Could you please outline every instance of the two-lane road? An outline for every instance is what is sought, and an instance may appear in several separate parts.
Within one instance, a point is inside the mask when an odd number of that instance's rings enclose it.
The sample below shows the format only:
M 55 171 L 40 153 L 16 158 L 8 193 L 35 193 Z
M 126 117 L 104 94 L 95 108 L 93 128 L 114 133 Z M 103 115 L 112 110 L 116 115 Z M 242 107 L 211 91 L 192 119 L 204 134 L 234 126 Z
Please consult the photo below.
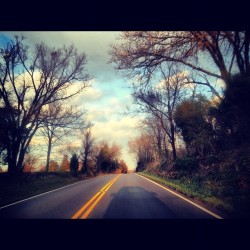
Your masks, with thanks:
M 167 219 L 174 218 L 221 218 L 220 216 L 175 194 L 167 189 L 143 177 L 136 174 L 111 174 L 80 182 L 63 188 L 62 188 L 7 206 L 0 208 L 0 218 L 40 218 L 57 219 L 62 218 L 67 219 L 90 218 L 97 219 L 101 218 L 114 219 L 112 218 L 121 219 L 158 219 L 163 218 Z

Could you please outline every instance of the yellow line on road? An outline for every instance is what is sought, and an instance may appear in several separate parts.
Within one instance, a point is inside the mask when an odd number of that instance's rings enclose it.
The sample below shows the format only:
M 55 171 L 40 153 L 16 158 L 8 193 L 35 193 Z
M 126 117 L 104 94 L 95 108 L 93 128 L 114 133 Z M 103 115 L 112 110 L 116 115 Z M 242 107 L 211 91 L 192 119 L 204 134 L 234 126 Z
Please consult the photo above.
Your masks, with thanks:
M 104 195 L 106 191 L 110 188 L 113 183 L 119 178 L 121 174 L 115 177 L 109 182 L 99 191 L 78 211 L 72 216 L 72 219 L 82 218 L 83 219 L 87 218 L 87 217 L 94 208 Z M 82 215 L 83 211 L 85 213 Z M 84 210 L 88 209 L 87 210 L 87 211 Z
M 106 187 L 113 181 L 116 177 L 109 182 L 98 192 L 81 208 L 72 218 L 73 219 L 74 219 L 78 218 L 87 207 L 98 197 L 105 188 Z
M 101 193 L 101 194 L 94 202 L 89 208 L 83 215 L 81 218 L 84 219 L 88 218 L 87 217 L 94 208 L 104 195 L 105 193 L 112 185 L 118 178 L 119 176 L 111 182 Z

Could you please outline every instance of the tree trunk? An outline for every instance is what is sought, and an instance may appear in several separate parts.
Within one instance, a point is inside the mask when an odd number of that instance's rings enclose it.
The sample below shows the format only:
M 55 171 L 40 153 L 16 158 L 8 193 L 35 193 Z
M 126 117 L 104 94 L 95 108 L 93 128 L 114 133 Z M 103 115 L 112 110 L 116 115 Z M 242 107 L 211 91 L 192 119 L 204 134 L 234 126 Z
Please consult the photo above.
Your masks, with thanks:
M 13 174 L 18 173 L 20 169 L 18 169 L 18 163 L 17 165 L 18 159 L 18 151 L 21 142 L 18 140 L 13 140 L 13 142 L 10 146 L 10 148 L 8 148 L 7 153 L 8 170 L 8 172 Z
M 230 75 L 225 69 L 225 71 L 221 70 L 221 74 L 222 78 L 224 81 L 226 85 L 227 86 L 231 76 Z
M 13 154 L 9 157 L 8 158 L 8 173 L 15 174 L 22 173 L 23 171 L 24 165 L 23 167 L 23 162 L 25 154 L 24 150 L 22 150 L 21 152 L 20 150 L 19 157 L 17 157 L 17 152 L 11 153 Z
M 166 134 L 165 134 L 163 139 L 164 151 L 164 156 L 166 160 L 169 156 L 169 153 L 167 147 L 166 138 Z
M 82 173 L 87 173 L 87 155 L 85 154 L 82 166 Z
M 173 156 L 173 161 L 175 161 L 177 157 L 176 150 L 175 142 L 173 141 L 171 141 L 172 152 Z
M 17 171 L 20 173 L 22 173 L 24 168 L 24 164 L 23 164 L 26 151 L 23 147 L 24 146 L 21 146 L 21 150 L 20 148 L 17 164 Z
M 244 55 L 245 64 L 246 72 L 246 76 L 250 76 L 250 70 L 249 55 L 249 45 L 250 37 L 250 33 L 249 31 L 245 31 L 245 46 L 244 44 L 245 48 Z
M 46 167 L 46 172 L 49 172 L 49 169 L 50 157 L 52 145 L 52 142 L 50 138 L 49 137 L 48 148 L 47 154 Z
M 16 172 L 16 163 L 15 159 L 11 158 L 12 159 L 8 159 L 8 173 L 11 173 L 12 174 Z
M 171 123 L 171 145 L 172 149 L 173 161 L 175 161 L 177 157 L 176 149 L 175 140 L 175 128 L 173 123 Z

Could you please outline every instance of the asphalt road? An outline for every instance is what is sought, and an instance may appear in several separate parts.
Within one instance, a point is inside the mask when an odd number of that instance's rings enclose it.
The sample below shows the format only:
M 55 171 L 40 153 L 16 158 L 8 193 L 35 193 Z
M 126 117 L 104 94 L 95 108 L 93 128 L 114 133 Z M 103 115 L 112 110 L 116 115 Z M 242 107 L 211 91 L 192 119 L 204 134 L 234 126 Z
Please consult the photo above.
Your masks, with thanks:
M 183 218 L 192 219 L 198 218 L 203 219 L 212 219 L 219 218 L 217 215 L 194 205 L 182 198 L 146 179 L 136 174 L 111 174 L 91 179 L 31 198 L 12 205 L 0 208 L 0 218 L 45 219 L 77 219 L 81 218 L 94 219 L 167 219 Z

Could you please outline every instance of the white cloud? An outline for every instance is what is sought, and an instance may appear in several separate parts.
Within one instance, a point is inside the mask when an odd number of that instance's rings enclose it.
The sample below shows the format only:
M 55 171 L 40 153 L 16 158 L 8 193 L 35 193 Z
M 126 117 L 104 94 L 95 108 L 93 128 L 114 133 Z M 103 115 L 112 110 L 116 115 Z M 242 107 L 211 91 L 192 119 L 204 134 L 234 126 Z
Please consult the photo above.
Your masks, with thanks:
M 43 136 L 39 135 L 37 135 L 33 137 L 31 141 L 30 146 L 34 147 L 35 146 L 42 146 L 46 145 L 45 141 Z
M 140 118 L 123 117 L 120 119 L 111 119 L 108 121 L 104 123 L 96 123 L 94 127 L 93 128 L 93 133 L 96 137 L 106 139 L 110 141 L 111 140 L 119 140 L 123 139 L 127 140 L 127 138 L 133 134 L 134 134 L 134 131 L 138 125 L 139 119 Z
M 119 32 L 101 31 L 94 31 L 62 32 L 57 31 L 41 32 L 34 31 L 30 32 L 7 32 L 4 34 L 12 36 L 16 34 L 20 36 L 22 33 L 26 38 L 27 43 L 39 43 L 43 42 L 49 46 L 57 47 L 61 47 L 64 45 L 68 46 L 72 44 L 77 48 L 79 52 L 84 52 L 87 56 L 87 63 L 86 67 L 91 75 L 101 81 L 109 81 L 117 78 L 117 74 L 114 70 L 112 65 L 107 63 L 109 60 L 108 50 L 110 50 L 109 44 L 120 42 L 115 39 L 119 36 Z
M 169 82 L 173 84 L 173 83 L 176 79 L 177 76 L 180 79 L 184 78 L 183 79 L 189 75 L 189 71 L 185 70 L 183 71 L 176 73 L 178 74 L 173 75 L 170 77 L 170 81 Z M 166 83 L 165 79 L 163 79 L 155 85 L 156 89 L 157 89 L 161 90 L 165 88 Z M 185 86 L 189 86 L 189 87 L 193 84 L 189 84 L 187 85 L 183 85 Z
M 99 107 L 97 108 L 92 108 L 88 109 L 87 116 L 87 118 L 91 121 L 96 122 L 94 121 L 102 122 L 100 121 L 105 122 L 111 118 L 116 112 L 113 110 L 109 108 L 103 107 Z
M 217 78 L 216 81 L 216 87 L 224 89 L 226 87 L 225 82 L 221 79 Z
M 100 90 L 95 88 L 90 87 L 92 88 L 88 88 L 84 93 L 82 93 L 83 98 L 85 102 L 89 102 L 94 101 L 100 98 L 103 94 L 104 93 Z
M 115 97 L 112 97 L 111 99 L 110 97 L 109 104 L 114 107 L 115 106 L 120 106 L 121 105 L 119 99 Z
M 97 141 L 104 140 L 108 141 L 109 144 L 116 143 L 122 147 L 122 158 L 126 161 L 129 166 L 132 170 L 136 165 L 136 163 L 133 155 L 128 152 L 128 141 L 138 135 L 137 126 L 141 118 L 137 117 L 125 116 L 118 113 L 124 110 L 124 106 L 131 97 L 125 95 L 123 99 L 121 99 L 114 97 L 109 98 L 104 102 L 100 105 L 101 91 L 93 89 L 89 89 L 85 94 L 90 98 L 88 99 L 93 99 L 93 103 L 88 104 L 89 110 L 88 108 L 87 116 L 88 120 L 94 123 L 92 130 L 92 134 L 96 139 Z M 43 152 L 45 156 L 41 159 L 45 161 L 46 155 L 46 146 L 45 142 L 43 138 L 37 134 L 33 139 L 31 145 L 36 151 Z M 67 138 L 64 140 L 66 144 L 70 142 L 73 145 L 77 146 L 81 146 L 81 142 L 78 137 L 74 137 L 67 141 Z M 58 158 L 57 153 L 57 149 L 53 147 L 51 158 Z
M 103 96 L 103 91 L 94 86 L 95 81 L 94 80 L 90 80 L 88 84 L 91 86 L 85 88 L 79 93 L 73 97 L 71 98 L 70 103 L 71 105 L 82 106 L 82 105 L 84 106 L 87 104 L 95 103 L 97 101 Z M 81 83 L 77 84 L 77 83 L 70 86 L 71 87 L 67 90 L 67 94 L 69 95 L 75 93 L 79 90 L 80 86 Z
M 38 43 L 43 42 L 49 46 L 61 47 L 65 44 L 67 46 L 71 44 L 75 45 L 79 52 L 85 52 L 87 56 L 87 62 L 86 67 L 89 74 L 93 76 L 92 87 L 86 88 L 80 93 L 65 102 L 68 105 L 72 105 L 81 106 L 87 110 L 87 116 L 90 122 L 94 122 L 93 133 L 97 140 L 105 139 L 110 143 L 114 142 L 122 146 L 123 150 L 123 158 L 130 166 L 135 167 L 135 163 L 132 157 L 128 152 L 127 143 L 129 139 L 137 135 L 138 132 L 136 128 L 139 117 L 134 118 L 122 115 L 126 108 L 132 101 L 131 97 L 128 90 L 123 88 L 126 83 L 113 68 L 113 64 L 108 64 L 109 58 L 108 52 L 110 44 L 119 42 L 116 39 L 120 32 L 6 32 L 7 35 L 12 35 L 17 33 L 26 35 L 26 41 L 30 43 Z M 32 141 L 32 145 L 46 157 L 46 149 L 44 141 L 37 134 Z M 68 94 L 73 93 L 78 90 L 80 84 L 75 83 L 67 90 Z M 80 145 L 79 139 L 65 138 L 65 143 L 71 142 L 75 145 Z M 52 153 L 53 157 L 56 150 L 53 149 Z

